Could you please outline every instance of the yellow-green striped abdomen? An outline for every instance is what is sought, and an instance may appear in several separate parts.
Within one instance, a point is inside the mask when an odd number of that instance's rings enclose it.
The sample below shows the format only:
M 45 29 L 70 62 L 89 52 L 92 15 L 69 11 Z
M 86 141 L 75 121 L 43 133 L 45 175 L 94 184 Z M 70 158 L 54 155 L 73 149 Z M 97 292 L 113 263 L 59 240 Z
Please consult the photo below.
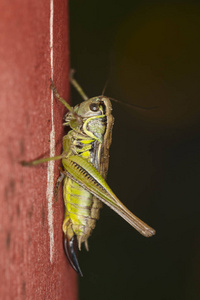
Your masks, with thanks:
M 79 248 L 81 247 L 81 243 L 85 242 L 86 249 L 87 247 L 88 249 L 87 240 L 96 225 L 96 221 L 99 217 L 99 210 L 102 205 L 100 201 L 74 181 L 67 177 L 64 180 L 63 190 L 63 194 L 65 206 L 65 216 L 63 224 L 63 230 L 70 240 L 75 233 L 78 241 Z
M 108 152 L 109 146 L 104 147 L 104 136 L 107 128 L 111 129 L 108 125 L 106 113 L 107 106 L 109 106 L 109 112 L 111 111 L 110 107 L 111 105 L 109 99 L 104 99 L 105 101 L 98 97 L 94 97 L 78 106 L 74 108 L 74 111 L 79 117 L 78 121 L 75 117 L 73 113 L 68 113 L 65 119 L 66 125 L 70 125 L 72 129 L 63 139 L 63 153 L 66 154 L 66 159 L 73 156 L 81 157 L 90 164 L 105 177 L 107 172 L 108 160 Z M 63 231 L 69 242 L 75 234 L 77 238 L 79 250 L 82 242 L 85 242 L 86 249 L 88 249 L 87 240 L 96 225 L 96 221 L 99 217 L 99 210 L 102 206 L 102 202 L 80 185 L 70 178 L 70 176 L 64 177 L 63 195 L 65 206 L 65 216 L 63 224 Z M 62 161 L 64 170 L 69 171 L 67 166 L 65 164 L 65 157 Z

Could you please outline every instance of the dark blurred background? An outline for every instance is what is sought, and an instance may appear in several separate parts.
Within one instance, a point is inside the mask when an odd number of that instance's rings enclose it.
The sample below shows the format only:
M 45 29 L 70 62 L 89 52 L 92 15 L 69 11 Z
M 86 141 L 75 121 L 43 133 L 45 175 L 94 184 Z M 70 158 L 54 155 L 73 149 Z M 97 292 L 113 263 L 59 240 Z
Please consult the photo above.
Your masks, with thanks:
M 89 254 L 83 249 L 79 256 L 79 260 L 84 276 L 80 281 L 80 299 L 110 299 L 132 299 L 136 300 L 151 299 L 157 300 L 180 299 L 200 299 L 200 238 L 199 231 L 200 197 L 199 193 L 200 179 L 200 95 L 199 81 L 200 77 L 200 1 L 158 1 L 70 0 L 70 24 L 71 66 L 77 70 L 76 77 L 89 96 L 96 96 L 102 93 L 105 82 L 109 79 L 105 94 L 124 102 L 146 107 L 159 106 L 152 110 L 142 110 L 134 108 L 128 108 L 120 104 L 113 103 L 113 113 L 115 120 L 112 145 L 110 152 L 110 167 L 107 181 L 120 200 L 136 215 L 156 229 L 157 235 L 148 239 L 140 235 L 128 224 L 108 208 L 104 206 L 96 228 L 89 240 Z M 72 89 L 72 100 L 74 105 L 82 101 L 77 92 Z

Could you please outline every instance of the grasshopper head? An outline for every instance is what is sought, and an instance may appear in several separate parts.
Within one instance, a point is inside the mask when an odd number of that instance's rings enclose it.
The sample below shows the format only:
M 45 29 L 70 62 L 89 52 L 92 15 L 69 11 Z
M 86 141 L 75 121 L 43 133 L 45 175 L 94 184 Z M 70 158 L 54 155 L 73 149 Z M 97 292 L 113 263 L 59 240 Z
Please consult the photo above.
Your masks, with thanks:
M 111 105 L 109 98 L 108 98 L 104 96 L 98 96 L 89 99 L 79 104 L 74 107 L 72 112 L 68 112 L 65 116 L 65 121 L 64 125 L 69 125 L 72 129 L 77 130 L 81 128 L 86 121 L 93 120 L 105 117 L 106 116 L 111 115 L 112 106 Z
M 102 115 L 106 115 L 111 113 L 111 108 L 112 110 L 111 104 L 109 98 L 108 98 L 104 96 L 97 96 L 99 97 L 94 97 L 87 100 L 76 106 L 75 109 L 77 109 L 77 114 L 84 119 Z

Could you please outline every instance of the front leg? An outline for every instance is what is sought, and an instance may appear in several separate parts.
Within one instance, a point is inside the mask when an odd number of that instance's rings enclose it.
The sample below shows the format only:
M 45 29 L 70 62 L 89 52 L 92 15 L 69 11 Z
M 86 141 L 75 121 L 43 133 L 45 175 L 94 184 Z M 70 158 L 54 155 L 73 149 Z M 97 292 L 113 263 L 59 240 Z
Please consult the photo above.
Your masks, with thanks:
M 69 111 L 73 113 L 73 108 L 60 96 L 56 88 L 52 79 L 50 79 L 51 85 L 50 87 L 53 92 L 54 95 L 56 99 L 58 99 Z

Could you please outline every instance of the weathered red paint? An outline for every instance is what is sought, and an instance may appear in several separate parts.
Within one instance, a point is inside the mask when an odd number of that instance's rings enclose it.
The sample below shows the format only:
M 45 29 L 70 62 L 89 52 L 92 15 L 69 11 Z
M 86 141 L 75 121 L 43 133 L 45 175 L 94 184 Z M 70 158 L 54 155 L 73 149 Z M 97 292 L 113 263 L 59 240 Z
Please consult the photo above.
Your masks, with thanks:
M 0 220 L 0 298 L 5 300 L 10 299 L 77 299 L 76 282 L 76 275 L 67 260 L 63 252 L 62 235 L 63 204 L 61 198 L 61 192 L 59 201 L 53 205 L 54 229 L 54 253 L 52 265 L 50 261 L 50 252 L 47 216 L 48 216 L 46 192 L 47 182 L 47 164 L 35 167 L 23 167 L 18 163 L 22 160 L 30 160 L 49 155 L 49 143 L 51 127 L 50 82 L 50 1 L 20 0 L 10 2 L 3 0 L 0 4 L 0 77 L 1 86 L 0 93 L 1 97 L 0 104 L 0 126 L 1 130 L 0 139 L 0 191 L 1 197 Z M 56 0 L 54 4 L 54 80 L 57 88 L 61 95 L 67 99 L 69 98 L 69 91 L 68 78 L 69 64 L 68 17 L 67 0 Z M 62 124 L 64 112 L 62 105 L 54 100 L 54 117 L 56 137 L 56 155 L 60 154 L 63 131 Z M 58 174 L 58 161 L 55 166 L 55 181 Z

